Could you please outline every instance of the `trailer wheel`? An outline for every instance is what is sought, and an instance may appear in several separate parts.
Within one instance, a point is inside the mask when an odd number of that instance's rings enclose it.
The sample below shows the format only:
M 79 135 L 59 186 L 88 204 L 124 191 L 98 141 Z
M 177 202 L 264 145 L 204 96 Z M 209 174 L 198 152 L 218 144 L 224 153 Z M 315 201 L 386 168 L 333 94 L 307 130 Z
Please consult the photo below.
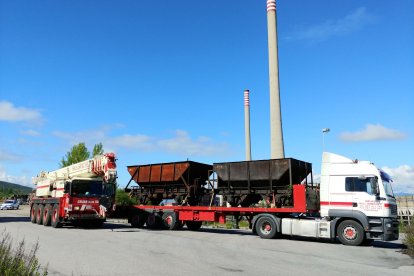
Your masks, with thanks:
M 176 213 L 174 212 L 167 212 L 163 214 L 162 218 L 164 227 L 169 230 L 175 230 L 180 229 L 181 222 L 178 219 L 178 217 Z
M 30 219 L 32 223 L 36 223 L 36 219 L 37 209 L 38 205 L 37 204 L 33 204 L 30 212 Z
M 364 231 L 362 227 L 358 222 L 351 220 L 346 220 L 342 222 L 338 225 L 337 231 L 337 235 L 341 243 L 345 245 L 356 246 L 357 246 L 363 243 L 364 239 Z
M 202 221 L 187 221 L 186 224 L 188 229 L 192 231 L 196 231 L 200 229 L 202 225 Z
M 43 221 L 43 217 L 44 205 L 43 204 L 39 204 L 36 211 L 36 223 L 40 225 L 40 223 L 41 225 Z
M 52 205 L 48 204 L 44 207 L 43 212 L 43 225 L 46 226 L 50 226 L 51 224 L 51 206 Z
M 259 218 L 258 217 L 255 228 L 256 232 L 261 238 L 266 239 L 273 239 L 278 233 L 277 228 L 276 221 L 273 217 L 269 216 L 263 216 Z
M 151 213 L 150 215 L 149 213 L 147 220 L 146 219 L 146 224 L 149 229 L 156 229 L 161 227 L 162 221 L 162 220 L 158 213 Z
M 143 227 L 146 222 L 147 218 L 147 214 L 142 212 L 138 212 L 140 213 L 133 214 L 131 217 L 130 222 L 132 227 L 141 228 Z
M 51 222 L 51 226 L 54 228 L 60 228 L 62 225 L 60 221 L 59 214 L 59 205 L 57 204 L 53 206 L 52 211 Z

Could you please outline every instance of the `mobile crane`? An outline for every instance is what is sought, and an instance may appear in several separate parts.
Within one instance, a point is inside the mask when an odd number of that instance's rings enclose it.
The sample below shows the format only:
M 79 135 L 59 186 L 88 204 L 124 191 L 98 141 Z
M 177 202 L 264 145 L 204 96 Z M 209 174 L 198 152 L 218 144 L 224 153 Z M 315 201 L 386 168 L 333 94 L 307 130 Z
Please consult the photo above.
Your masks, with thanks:
M 36 187 L 35 192 L 30 201 L 30 218 L 32 223 L 41 224 L 58 228 L 65 224 L 71 223 L 75 225 L 86 223 L 99 228 L 105 222 L 107 213 L 111 211 L 115 208 L 115 196 L 117 172 L 116 169 L 116 159 L 114 153 L 107 153 L 51 172 L 41 171 L 37 176 L 33 178 L 33 182 Z

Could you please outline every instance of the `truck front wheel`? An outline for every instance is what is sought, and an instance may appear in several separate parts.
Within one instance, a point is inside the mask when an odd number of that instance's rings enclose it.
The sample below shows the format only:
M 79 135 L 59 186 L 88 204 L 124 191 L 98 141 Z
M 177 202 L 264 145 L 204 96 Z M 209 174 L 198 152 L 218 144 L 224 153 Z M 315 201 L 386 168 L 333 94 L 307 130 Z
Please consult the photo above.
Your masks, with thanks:
M 351 220 L 346 220 L 342 222 L 338 225 L 337 231 L 337 235 L 341 243 L 345 245 L 356 246 L 357 246 L 363 243 L 364 239 L 364 231 L 362 227 L 358 222 Z

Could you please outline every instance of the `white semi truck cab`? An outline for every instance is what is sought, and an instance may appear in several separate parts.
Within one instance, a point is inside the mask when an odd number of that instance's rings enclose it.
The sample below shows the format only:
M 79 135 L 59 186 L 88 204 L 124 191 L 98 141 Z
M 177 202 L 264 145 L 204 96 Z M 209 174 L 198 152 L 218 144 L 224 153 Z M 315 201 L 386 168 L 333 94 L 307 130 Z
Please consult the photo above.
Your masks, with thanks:
M 334 222 L 332 226 L 337 229 L 336 233 L 341 242 L 348 244 L 355 244 L 365 240 L 379 239 L 384 241 L 397 240 L 399 235 L 398 226 L 397 207 L 396 200 L 393 193 L 390 176 L 369 161 L 363 161 L 353 160 L 336 154 L 325 152 L 322 158 L 320 188 L 320 216 Z M 359 226 L 362 226 L 365 237 L 356 237 L 360 232 Z

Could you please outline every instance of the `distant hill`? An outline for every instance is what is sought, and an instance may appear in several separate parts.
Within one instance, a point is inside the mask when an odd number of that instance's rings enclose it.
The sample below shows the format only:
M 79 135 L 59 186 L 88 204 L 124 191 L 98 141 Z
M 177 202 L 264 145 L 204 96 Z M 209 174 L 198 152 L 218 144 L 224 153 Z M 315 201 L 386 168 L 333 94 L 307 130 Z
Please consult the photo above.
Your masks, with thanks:
M 3 181 L 0 181 L 0 192 L 3 192 L 8 191 L 11 189 L 15 193 L 19 192 L 19 194 L 29 194 L 33 189 L 33 188 L 17 184 L 7 182 Z

